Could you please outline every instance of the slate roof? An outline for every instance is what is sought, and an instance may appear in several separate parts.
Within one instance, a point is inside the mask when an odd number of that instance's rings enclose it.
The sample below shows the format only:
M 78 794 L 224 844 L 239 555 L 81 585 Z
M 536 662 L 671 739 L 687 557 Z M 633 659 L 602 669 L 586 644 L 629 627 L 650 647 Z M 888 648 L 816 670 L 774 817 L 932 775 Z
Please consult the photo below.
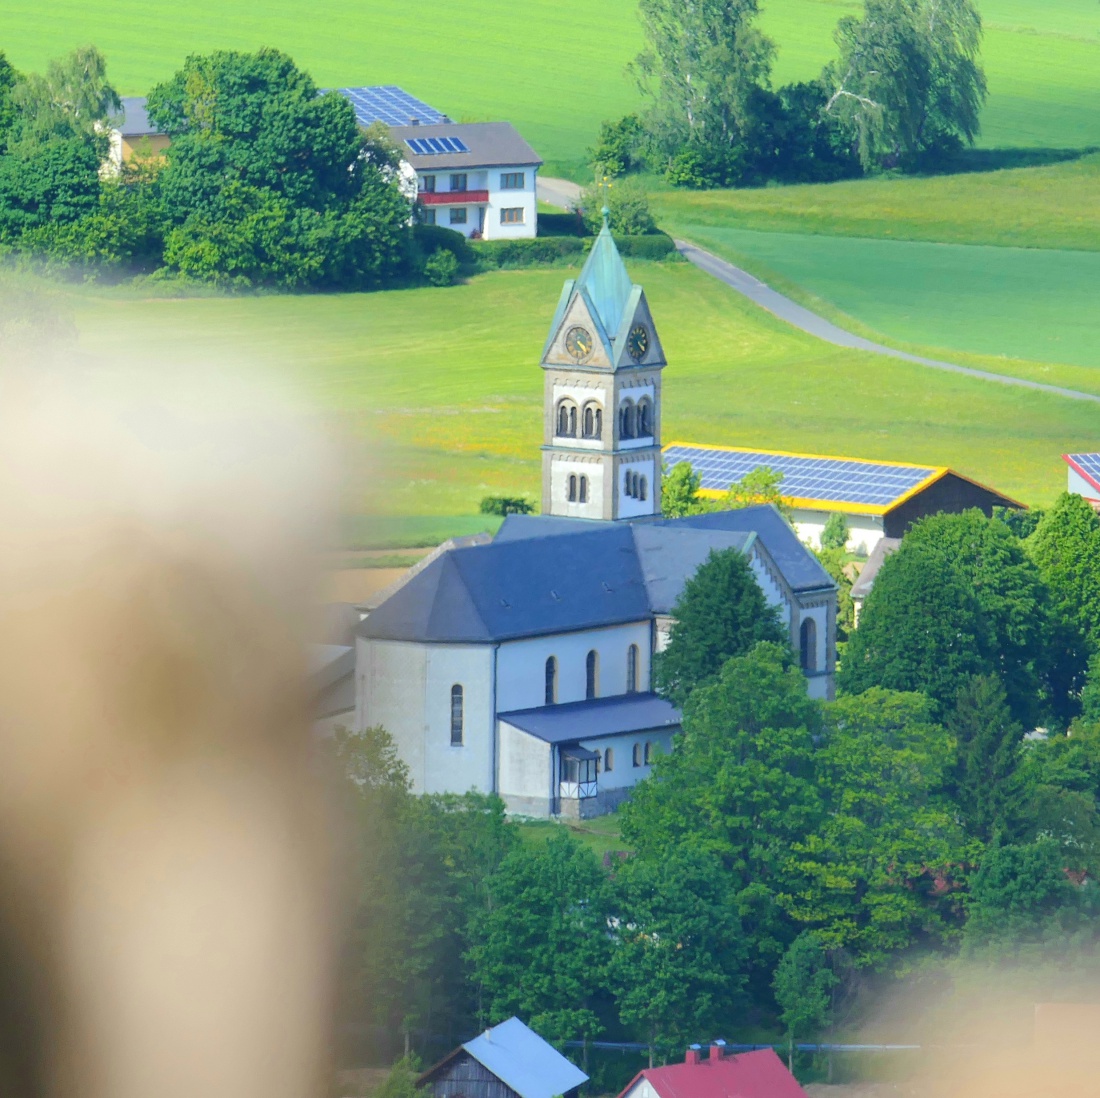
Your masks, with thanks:
M 498 166 L 539 166 L 543 161 L 509 122 L 459 123 L 410 126 L 394 126 L 390 128 L 391 136 L 399 145 L 403 158 L 415 169 L 421 171 L 459 171 Z M 406 138 L 459 137 L 470 150 L 466 153 L 447 153 L 432 155 L 416 155 L 406 143 Z
M 648 620 L 655 614 L 669 614 L 684 585 L 713 550 L 736 549 L 747 553 L 756 535 L 752 524 L 727 530 L 718 524 L 693 528 L 684 519 L 661 523 L 613 524 L 528 517 L 517 524 L 510 515 L 492 544 L 455 549 L 440 555 L 373 611 L 359 626 L 360 637 L 391 640 L 450 643 L 488 643 Z M 795 545 L 786 547 L 788 556 L 806 571 L 801 556 L 809 554 L 771 508 L 754 508 L 767 523 L 773 515 Z M 833 581 L 818 567 L 813 586 L 831 586 Z M 569 548 L 564 552 L 560 537 L 569 537 Z M 777 527 L 772 540 L 784 542 Z
M 875 546 L 852 588 L 850 594 L 853 599 L 857 600 L 865 598 L 870 592 L 885 559 L 899 548 L 901 544 L 901 539 L 893 538 L 882 538 Z
M 463 1050 L 523 1098 L 554 1098 L 568 1093 L 588 1081 L 588 1076 L 517 1018 L 512 1017 L 464 1044 L 420 1077 L 418 1084 L 423 1086 Z
M 725 1057 L 711 1062 L 704 1047 L 701 1062 L 695 1065 L 683 1062 L 640 1071 L 621 1093 L 620 1098 L 625 1098 L 644 1077 L 660 1098 L 807 1098 L 806 1093 L 787 1069 L 773 1049 L 764 1049 Z
M 123 137 L 131 137 L 150 136 L 159 133 L 157 127 L 150 122 L 146 110 L 147 97 L 121 97 L 123 115 L 122 120 L 117 129 Z
M 670 702 L 653 693 L 638 693 L 501 713 L 499 719 L 547 743 L 560 744 L 608 735 L 678 728 L 682 718 L 681 712 Z

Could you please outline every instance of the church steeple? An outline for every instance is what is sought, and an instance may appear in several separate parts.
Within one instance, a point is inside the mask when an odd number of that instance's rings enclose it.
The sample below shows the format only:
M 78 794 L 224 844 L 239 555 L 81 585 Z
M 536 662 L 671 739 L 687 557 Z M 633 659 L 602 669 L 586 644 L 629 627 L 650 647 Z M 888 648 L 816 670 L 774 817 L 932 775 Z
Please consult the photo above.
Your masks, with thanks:
M 542 356 L 545 382 L 542 513 L 608 520 L 641 518 L 660 514 L 660 391 L 664 356 L 642 288 L 633 283 L 611 234 L 605 208 L 604 223 L 577 279 L 566 281 Z

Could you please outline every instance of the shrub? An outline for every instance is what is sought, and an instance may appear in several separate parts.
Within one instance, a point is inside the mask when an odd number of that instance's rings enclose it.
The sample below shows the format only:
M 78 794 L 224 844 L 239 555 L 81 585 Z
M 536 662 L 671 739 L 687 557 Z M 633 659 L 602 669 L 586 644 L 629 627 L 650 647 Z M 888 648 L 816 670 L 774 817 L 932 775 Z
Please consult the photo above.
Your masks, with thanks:
M 614 236 L 614 240 L 622 256 L 631 258 L 657 260 L 663 259 L 672 254 L 676 254 L 675 242 L 667 233 L 659 232 L 651 235 Z
M 457 279 L 459 264 L 453 252 L 445 249 L 440 249 L 431 255 L 427 260 L 424 267 L 425 274 L 431 284 L 440 287 L 453 285 Z
M 850 533 L 847 521 L 843 514 L 832 513 L 824 526 L 820 540 L 822 550 L 842 549 L 846 546 Z
M 628 115 L 617 121 L 602 123 L 596 147 L 592 151 L 592 162 L 602 174 L 616 176 L 641 167 L 644 156 L 643 152 L 646 141 L 645 131 L 636 115 Z
M 480 513 L 502 516 L 513 514 L 523 515 L 533 513 L 534 505 L 525 499 L 518 497 L 503 497 L 489 496 L 482 499 L 479 506 Z
M 602 225 L 602 210 L 605 206 L 609 211 L 609 225 L 613 232 L 625 235 L 642 235 L 658 231 L 650 209 L 648 192 L 637 180 L 627 179 L 607 180 L 606 185 L 590 187 L 583 192 L 580 204 L 590 231 L 598 232 Z
M 471 251 L 481 269 L 493 269 L 503 267 L 521 267 L 553 263 L 566 258 L 574 258 L 580 256 L 586 248 L 586 241 L 576 236 L 555 237 L 549 236 L 512 240 L 482 241 L 471 244 Z

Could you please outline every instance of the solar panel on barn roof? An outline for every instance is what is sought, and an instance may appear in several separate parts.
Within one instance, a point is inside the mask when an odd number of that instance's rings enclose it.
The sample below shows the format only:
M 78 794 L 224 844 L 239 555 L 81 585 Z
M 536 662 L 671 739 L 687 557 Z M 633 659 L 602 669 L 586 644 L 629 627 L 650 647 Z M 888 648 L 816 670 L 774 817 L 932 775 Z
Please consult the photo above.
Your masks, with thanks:
M 703 490 L 726 491 L 730 485 L 761 466 L 766 466 L 782 474 L 781 493 L 786 498 L 860 504 L 876 507 L 887 507 L 939 471 L 935 468 L 866 462 L 847 459 L 783 454 L 773 452 L 725 450 L 684 445 L 672 445 L 665 450 L 664 457 L 670 467 L 686 461 L 701 478 Z
M 1066 456 L 1080 468 L 1083 472 L 1100 484 L 1100 453 L 1083 453 L 1081 454 L 1070 454 Z
M 391 126 L 411 125 L 414 119 L 422 125 L 439 124 L 450 121 L 445 115 L 396 86 L 368 86 L 335 89 L 352 103 L 358 123 L 364 127 L 379 121 Z

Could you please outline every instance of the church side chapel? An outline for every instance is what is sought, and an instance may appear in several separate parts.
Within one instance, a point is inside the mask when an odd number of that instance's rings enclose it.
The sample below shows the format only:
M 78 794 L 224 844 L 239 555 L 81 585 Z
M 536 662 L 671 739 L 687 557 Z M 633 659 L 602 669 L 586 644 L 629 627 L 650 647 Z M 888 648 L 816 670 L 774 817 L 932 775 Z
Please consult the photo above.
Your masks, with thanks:
M 835 664 L 836 586 L 774 507 L 760 506 L 671 520 L 661 518 L 661 392 L 664 352 L 642 287 L 633 283 L 607 226 L 606 221 L 578 278 L 566 281 L 541 358 L 544 382 L 543 508 L 539 516 L 508 516 L 492 542 L 450 549 L 412 576 L 360 624 L 356 644 L 356 727 L 383 726 L 393 738 L 417 792 L 494 792 L 515 815 L 588 817 L 614 810 L 650 772 L 656 754 L 670 750 L 682 716 L 651 688 L 651 658 L 666 645 L 674 606 L 685 584 L 712 552 L 732 549 L 744 554 L 769 602 L 779 608 L 813 697 L 831 697 Z

